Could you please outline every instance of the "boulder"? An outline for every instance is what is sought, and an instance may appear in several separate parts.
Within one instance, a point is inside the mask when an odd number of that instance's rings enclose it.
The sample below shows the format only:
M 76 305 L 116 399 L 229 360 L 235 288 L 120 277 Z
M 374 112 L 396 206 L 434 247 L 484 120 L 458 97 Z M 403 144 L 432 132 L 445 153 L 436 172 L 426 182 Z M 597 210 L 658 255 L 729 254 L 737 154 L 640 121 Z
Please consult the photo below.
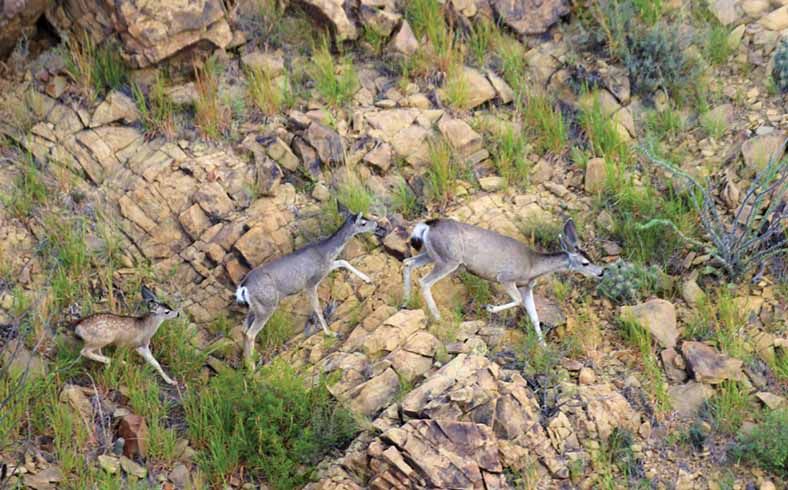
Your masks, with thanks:
M 646 302 L 633 306 L 625 306 L 621 308 L 622 317 L 636 321 L 640 325 L 644 328 L 665 348 L 672 348 L 676 346 L 679 335 L 676 325 L 676 313 L 674 305 L 666 300 L 658 299 L 653 299 Z
M 123 450 L 124 455 L 129 458 L 134 458 L 138 455 L 146 458 L 149 436 L 148 426 L 145 420 L 141 415 L 129 414 L 121 418 L 118 428 L 118 436 L 123 438 L 125 442 Z
M 745 381 L 746 377 L 742 370 L 742 361 L 728 356 L 717 351 L 712 347 L 704 343 L 695 341 L 685 341 L 682 345 L 682 353 L 695 380 L 702 383 L 714 384 L 718 384 L 728 379 L 733 380 Z
M 569 0 L 490 0 L 495 13 L 500 20 L 519 34 L 540 34 L 546 32 L 548 28 L 558 22 L 560 18 L 570 12 Z
M 0 44 L 0 60 L 4 59 L 13 49 L 19 39 L 24 36 L 31 37 L 36 30 L 36 23 L 51 2 L 48 0 L 6 0 L 0 3 Z
M 774 133 L 755 136 L 743 143 L 741 148 L 743 157 L 746 165 L 750 168 L 755 171 L 762 169 L 771 161 L 781 157 L 784 152 L 787 138 L 782 132 L 775 132 Z
M 73 37 L 84 31 L 98 44 L 115 32 L 120 40 L 121 54 L 133 67 L 142 68 L 156 64 L 188 48 L 196 48 L 205 43 L 224 49 L 232 40 L 232 35 L 221 0 L 205 0 L 162 2 L 151 3 L 145 0 L 101 0 L 93 2 L 85 2 L 81 0 L 66 0 L 56 3 L 47 12 L 47 19 L 61 33 L 61 37 Z
M 121 92 L 113 89 L 107 96 L 103 102 L 96 108 L 91 119 L 90 127 L 93 128 L 121 120 L 129 124 L 139 120 L 140 114 L 135 102 L 128 96 Z
M 308 12 L 321 21 L 330 25 L 337 41 L 353 40 L 357 38 L 359 34 L 358 29 L 348 16 L 343 7 L 343 0 L 297 0 L 296 3 L 300 4 Z
M 305 140 L 317 151 L 318 158 L 326 165 L 339 164 L 344 161 L 344 148 L 341 138 L 337 132 L 332 129 L 314 121 L 308 128 L 304 135 Z
M 714 390 L 710 387 L 702 383 L 694 382 L 678 385 L 673 385 L 668 387 L 668 394 L 670 398 L 672 408 L 680 415 L 684 417 L 695 417 L 705 401 L 709 399 L 714 394 Z
M 481 149 L 483 142 L 482 137 L 477 133 L 463 120 L 444 116 L 438 123 L 438 129 L 443 136 L 457 153 L 462 156 L 469 155 Z
M 350 394 L 351 400 L 349 404 L 350 408 L 355 412 L 367 417 L 372 417 L 389 404 L 400 391 L 400 379 L 394 369 L 389 368 L 382 373 L 357 387 L 355 391 Z
M 389 49 L 401 55 L 412 55 L 418 50 L 419 44 L 407 20 L 403 20 L 399 29 L 389 43 Z
M 773 11 L 760 19 L 760 24 L 767 29 L 773 31 L 783 31 L 788 28 L 788 4 Z

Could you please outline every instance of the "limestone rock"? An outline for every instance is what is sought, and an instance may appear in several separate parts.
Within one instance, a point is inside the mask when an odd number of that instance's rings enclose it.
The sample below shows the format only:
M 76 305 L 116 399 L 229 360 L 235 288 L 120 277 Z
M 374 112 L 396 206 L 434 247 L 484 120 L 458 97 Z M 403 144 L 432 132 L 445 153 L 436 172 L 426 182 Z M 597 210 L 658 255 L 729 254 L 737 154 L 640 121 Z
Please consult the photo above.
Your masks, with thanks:
M 682 297 L 690 306 L 695 306 L 702 300 L 705 295 L 703 291 L 694 279 L 688 279 L 682 283 L 681 291 Z
M 558 21 L 560 17 L 569 13 L 569 2 L 565 0 L 491 0 L 492 7 L 502 22 L 510 27 L 519 34 L 541 34 Z
M 482 148 L 482 137 L 477 133 L 463 120 L 444 116 L 438 123 L 438 129 L 443 136 L 459 155 L 468 155 L 474 153 Z
M 23 481 L 26 486 L 35 490 L 53 490 L 59 487 L 57 484 L 63 480 L 63 473 L 60 467 L 54 466 L 50 466 L 33 474 L 29 473 L 24 475 Z
M 379 375 L 366 382 L 359 386 L 355 392 L 351 394 L 350 409 L 365 416 L 371 417 L 391 402 L 400 390 L 400 383 L 398 375 L 393 369 L 389 368 Z
M 36 23 L 40 16 L 44 13 L 50 2 L 47 0 L 8 0 L 0 3 L 1 8 L 0 13 L 0 59 L 4 59 L 12 50 L 19 39 L 23 36 L 30 36 L 36 31 Z
M 226 216 L 229 212 L 233 210 L 234 206 L 232 201 L 219 183 L 215 182 L 211 182 L 200 187 L 194 195 L 194 199 L 209 216 L 222 217 Z
M 588 161 L 586 168 L 584 184 L 586 192 L 592 194 L 596 194 L 602 191 L 604 188 L 607 176 L 606 164 L 604 158 L 593 158 Z
M 85 390 L 80 386 L 68 384 L 63 387 L 60 396 L 60 401 L 69 404 L 79 413 L 83 423 L 92 423 L 93 419 L 93 408 L 90 401 L 85 394 Z
M 306 141 L 315 149 L 320 160 L 327 165 L 343 163 L 344 159 L 344 151 L 342 141 L 339 135 L 332 129 L 314 121 L 307 130 L 304 136 Z
M 469 97 L 468 104 L 469 109 L 475 108 L 495 98 L 497 94 L 496 90 L 487 78 L 479 71 L 466 65 L 458 76 L 463 77 L 468 87 L 468 93 Z M 439 89 L 439 94 L 443 100 L 444 89 Z
M 147 423 L 143 417 L 135 414 L 130 414 L 121 418 L 118 428 L 118 435 L 124 439 L 125 443 L 123 450 L 124 455 L 129 458 L 134 458 L 138 455 L 146 458 L 149 437 L 149 433 Z
M 741 148 L 745 163 L 748 167 L 756 171 L 763 168 L 772 160 L 780 157 L 780 151 L 785 152 L 786 136 L 780 132 L 776 132 L 769 134 L 756 136 L 743 143 Z
M 123 470 L 129 475 L 131 475 L 141 479 L 145 478 L 147 475 L 147 469 L 128 458 L 124 456 L 120 456 L 120 465 Z
M 25 347 L 23 343 L 16 339 L 14 339 L 5 346 L 0 353 L 0 365 L 10 377 L 15 377 L 25 375 L 33 379 L 44 376 L 47 372 L 45 361 L 36 353 L 32 352 Z
M 377 168 L 382 172 L 386 172 L 392 163 L 393 155 L 393 151 L 391 147 L 388 143 L 383 143 L 377 145 L 364 156 L 364 161 L 369 164 Z
M 713 396 L 714 392 L 712 388 L 705 384 L 692 381 L 688 383 L 679 385 L 673 385 L 668 387 L 668 394 L 671 400 L 671 406 L 676 412 L 685 417 L 694 417 L 698 412 L 706 400 Z
M 343 7 L 344 2 L 341 0 L 297 0 L 297 2 L 304 6 L 308 12 L 313 12 L 321 20 L 331 25 L 332 29 L 337 41 L 353 40 L 357 38 L 359 34 L 358 30 L 345 11 Z
M 672 303 L 661 299 L 653 299 L 646 302 L 633 306 L 624 306 L 621 310 L 622 316 L 631 318 L 651 333 L 651 334 L 664 348 L 672 348 L 676 346 L 677 340 L 679 335 L 676 325 L 676 313 L 675 308 Z
M 722 25 L 728 25 L 734 22 L 739 18 L 739 14 L 737 10 L 737 6 L 738 0 L 716 0 L 710 3 L 709 8 L 711 12 L 719 21 Z
M 782 31 L 788 28 L 788 4 L 775 10 L 760 19 L 760 24 L 767 29 L 774 31 Z
M 98 456 L 98 461 L 101 468 L 106 471 L 110 474 L 116 474 L 120 469 L 120 463 L 119 459 L 113 456 L 103 454 Z
M 252 267 L 256 267 L 275 254 L 275 250 L 273 244 L 269 241 L 270 235 L 262 226 L 255 226 L 246 233 L 234 244 L 234 248 L 241 254 Z
M 392 38 L 389 44 L 389 49 L 402 55 L 412 55 L 418 50 L 419 44 L 407 20 L 403 20 L 397 33 Z
M 728 356 L 718 352 L 712 347 L 706 344 L 695 341 L 685 341 L 682 345 L 682 352 L 693 375 L 695 380 L 699 382 L 713 384 L 718 384 L 727 379 L 745 381 L 745 376 L 742 370 L 742 361 Z
M 285 68 L 283 55 L 279 52 L 254 51 L 242 55 L 241 62 L 243 66 L 253 70 L 259 70 L 266 74 L 273 79 L 284 73 Z
M 119 91 L 114 90 L 109 93 L 105 99 L 96 109 L 91 119 L 90 126 L 92 128 L 98 127 L 103 125 L 122 120 L 126 123 L 132 123 L 138 120 L 140 116 L 138 109 L 135 103 L 131 98 Z
M 660 354 L 667 377 L 671 382 L 678 383 L 683 383 L 687 378 L 687 374 L 685 370 L 686 365 L 682 356 L 674 349 L 671 348 L 662 350 Z

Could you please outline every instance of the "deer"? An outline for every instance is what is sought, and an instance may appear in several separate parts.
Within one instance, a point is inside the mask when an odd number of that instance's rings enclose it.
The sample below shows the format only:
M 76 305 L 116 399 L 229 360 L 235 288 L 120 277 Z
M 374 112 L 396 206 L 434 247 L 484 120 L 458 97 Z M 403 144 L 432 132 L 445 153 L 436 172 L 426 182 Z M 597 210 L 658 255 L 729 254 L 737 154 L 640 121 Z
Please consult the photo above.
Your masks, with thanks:
M 244 322 L 244 357 L 247 367 L 251 367 L 253 362 L 255 339 L 275 311 L 282 299 L 304 291 L 312 309 L 326 335 L 335 336 L 328 328 L 320 306 L 317 290 L 320 283 L 330 272 L 341 268 L 346 269 L 366 283 L 372 282 L 368 276 L 354 267 L 347 260 L 336 260 L 351 239 L 358 234 L 373 232 L 380 237 L 386 230 L 374 220 L 365 218 L 362 213 L 353 214 L 344 208 L 339 208 L 341 215 L 345 217 L 343 225 L 333 234 L 327 238 L 305 246 L 287 255 L 282 256 L 259 266 L 250 271 L 238 286 L 235 293 L 236 303 L 250 307 Z
M 572 271 L 597 279 L 602 277 L 604 269 L 594 264 L 585 252 L 578 247 L 578 239 L 574 223 L 570 218 L 565 222 L 562 233 L 559 237 L 561 251 L 554 253 L 541 253 L 512 238 L 487 229 L 449 219 L 435 219 L 416 224 L 410 236 L 410 244 L 419 254 L 403 260 L 404 302 L 410 301 L 411 289 L 411 273 L 414 268 L 434 264 L 431 272 L 420 280 L 422 296 L 432 317 L 439 322 L 441 317 L 431 293 L 431 287 L 438 281 L 454 272 L 462 265 L 470 273 L 483 279 L 501 284 L 512 301 L 501 305 L 485 305 L 486 311 L 496 313 L 523 305 L 533 325 L 540 342 L 545 345 L 538 314 L 534 303 L 533 290 L 537 278 L 560 271 Z
M 132 348 L 150 364 L 167 383 L 172 385 L 177 384 L 163 370 L 151 352 L 150 347 L 150 341 L 164 321 L 175 318 L 179 315 L 179 311 L 158 300 L 155 294 L 144 285 L 141 285 L 141 294 L 150 311 L 139 317 L 118 315 L 109 313 L 96 314 L 79 320 L 75 325 L 75 334 L 84 341 L 84 345 L 79 354 L 89 359 L 109 365 L 112 360 L 101 353 L 101 349 L 111 345 Z

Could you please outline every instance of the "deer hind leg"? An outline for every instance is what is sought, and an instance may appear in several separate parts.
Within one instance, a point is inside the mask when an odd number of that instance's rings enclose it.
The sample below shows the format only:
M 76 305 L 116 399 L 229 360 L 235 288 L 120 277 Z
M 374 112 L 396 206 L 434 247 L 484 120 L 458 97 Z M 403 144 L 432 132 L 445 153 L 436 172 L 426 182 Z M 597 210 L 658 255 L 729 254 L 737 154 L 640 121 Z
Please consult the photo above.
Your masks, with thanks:
M 438 281 L 455 271 L 460 266 L 459 262 L 451 262 L 445 263 L 437 262 L 432 271 L 420 281 L 420 286 L 423 298 L 432 316 L 436 321 L 441 319 L 440 313 L 431 294 L 431 287 Z
M 515 283 L 504 283 L 504 286 L 507 293 L 512 298 L 512 302 L 501 305 L 486 305 L 486 310 L 491 313 L 495 313 L 520 306 L 523 302 L 522 296 L 518 290 Z
M 411 293 L 411 275 L 413 268 L 424 266 L 432 262 L 431 257 L 425 252 L 413 257 L 409 257 L 403 261 L 404 268 L 403 269 L 403 301 L 407 303 L 410 299 Z
M 105 356 L 100 353 L 100 347 L 84 346 L 80 352 L 81 355 L 85 357 L 107 365 L 111 364 L 111 359 Z
M 244 349 L 244 358 L 247 363 L 253 362 L 254 350 L 254 345 L 256 337 L 263 328 L 274 312 L 276 305 L 261 305 L 253 302 L 250 308 L 255 308 L 249 314 L 253 319 L 245 332 Z
M 525 309 L 535 329 L 539 340 L 542 345 L 545 345 L 543 334 L 540 326 L 540 322 L 533 297 L 533 287 L 530 283 L 528 287 L 521 291 Z

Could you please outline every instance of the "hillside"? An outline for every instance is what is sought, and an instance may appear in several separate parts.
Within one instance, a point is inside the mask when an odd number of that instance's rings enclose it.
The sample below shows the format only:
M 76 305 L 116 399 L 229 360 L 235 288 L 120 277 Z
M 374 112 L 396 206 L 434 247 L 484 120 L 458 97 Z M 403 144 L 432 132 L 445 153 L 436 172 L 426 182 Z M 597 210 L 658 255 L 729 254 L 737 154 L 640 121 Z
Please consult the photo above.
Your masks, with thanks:
M 191 1 L 0 0 L 0 227 L 0 488 L 489 489 L 777 489 L 788 483 L 788 2 L 781 0 L 652 1 L 634 0 L 206 0 Z M 487 307 L 511 301 L 504 288 L 460 268 L 431 288 L 442 319 L 432 319 L 419 287 L 431 266 L 414 269 L 413 296 L 403 298 L 403 261 L 417 254 L 407 239 L 418 222 L 446 217 L 501 233 L 543 252 L 560 252 L 564 222 L 573 219 L 582 251 L 606 272 L 599 280 L 563 271 L 538 279 L 533 296 L 547 344 L 542 346 L 523 307 L 492 314 Z M 257 338 L 254 370 L 243 366 L 245 306 L 236 303 L 236 288 L 251 269 L 333 234 L 345 221 L 344 208 L 377 222 L 385 232 L 358 234 L 340 256 L 372 280 L 369 284 L 344 268 L 330 273 L 316 290 L 332 335 L 324 335 L 305 293 L 284 298 Z M 150 342 L 153 356 L 177 383 L 170 385 L 132 348 L 105 347 L 109 366 L 83 357 L 74 322 L 96 313 L 144 315 L 143 284 L 181 315 L 163 323 Z

